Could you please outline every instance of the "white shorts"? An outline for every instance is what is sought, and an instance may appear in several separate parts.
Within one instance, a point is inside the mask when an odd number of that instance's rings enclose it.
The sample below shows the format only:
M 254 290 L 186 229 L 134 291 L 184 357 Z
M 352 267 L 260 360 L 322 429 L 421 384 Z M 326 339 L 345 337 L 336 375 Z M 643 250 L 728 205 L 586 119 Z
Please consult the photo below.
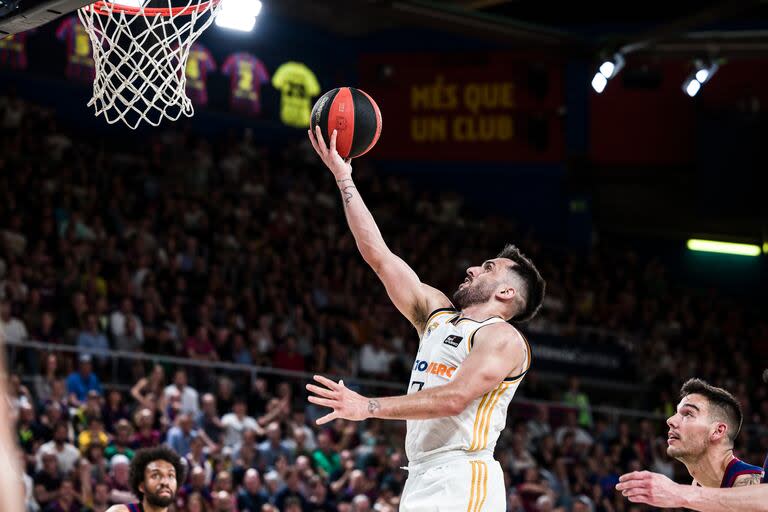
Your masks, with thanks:
M 400 512 L 504 512 L 506 508 L 506 495 L 503 472 L 500 464 L 487 454 L 475 454 L 463 452 L 449 452 L 424 463 L 410 464 L 408 468 L 409 473 L 403 491 L 399 508 Z

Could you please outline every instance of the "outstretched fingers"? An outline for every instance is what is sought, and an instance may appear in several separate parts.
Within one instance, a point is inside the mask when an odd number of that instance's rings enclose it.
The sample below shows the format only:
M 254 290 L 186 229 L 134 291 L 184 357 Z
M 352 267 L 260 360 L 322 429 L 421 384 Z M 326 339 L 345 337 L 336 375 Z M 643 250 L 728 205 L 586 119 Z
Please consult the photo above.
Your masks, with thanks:
M 310 395 L 307 400 L 312 403 L 326 407 L 332 408 L 334 409 L 340 405 L 337 400 L 323 398 Z
M 327 398 L 332 398 L 330 399 L 336 398 L 336 393 L 333 391 L 323 387 L 318 386 L 311 384 L 307 384 L 306 387 L 307 390 L 319 396 Z
M 343 388 L 343 384 L 339 384 L 321 375 L 314 375 L 314 380 L 324 385 L 328 388 L 332 390 L 337 391 Z
M 334 412 L 328 414 L 316 420 L 316 424 L 321 425 L 322 425 L 331 421 L 338 418 L 338 414 L 334 411 Z

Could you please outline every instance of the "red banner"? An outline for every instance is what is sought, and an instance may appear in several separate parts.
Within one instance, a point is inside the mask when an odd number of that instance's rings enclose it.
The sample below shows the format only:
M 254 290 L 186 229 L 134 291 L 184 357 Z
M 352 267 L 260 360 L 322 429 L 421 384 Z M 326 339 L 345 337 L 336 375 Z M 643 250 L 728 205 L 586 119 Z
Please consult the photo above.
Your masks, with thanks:
M 540 162 L 555 162 L 563 159 L 563 67 L 561 61 L 509 53 L 474 54 L 372 54 L 361 57 L 361 88 L 373 97 L 381 109 L 383 121 L 382 137 L 371 155 L 382 158 L 405 159 Z

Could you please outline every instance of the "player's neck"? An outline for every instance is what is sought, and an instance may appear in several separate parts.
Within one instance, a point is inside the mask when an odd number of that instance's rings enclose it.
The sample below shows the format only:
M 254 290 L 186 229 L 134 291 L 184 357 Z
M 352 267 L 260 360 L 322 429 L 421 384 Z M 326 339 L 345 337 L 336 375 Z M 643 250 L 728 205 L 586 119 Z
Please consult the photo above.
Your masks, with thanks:
M 466 318 L 481 322 L 493 317 L 498 317 L 503 318 L 502 314 L 491 304 L 484 303 L 482 304 L 474 304 L 466 307 L 461 310 L 460 313 L 461 318 Z
M 154 506 L 148 503 L 146 499 L 142 500 L 143 511 L 146 512 L 168 512 L 168 507 L 160 507 Z
M 734 458 L 733 452 L 731 448 L 724 450 L 711 450 L 706 453 L 698 460 L 694 462 L 684 462 L 691 476 L 701 485 L 705 487 L 710 487 L 719 488 L 728 465 Z

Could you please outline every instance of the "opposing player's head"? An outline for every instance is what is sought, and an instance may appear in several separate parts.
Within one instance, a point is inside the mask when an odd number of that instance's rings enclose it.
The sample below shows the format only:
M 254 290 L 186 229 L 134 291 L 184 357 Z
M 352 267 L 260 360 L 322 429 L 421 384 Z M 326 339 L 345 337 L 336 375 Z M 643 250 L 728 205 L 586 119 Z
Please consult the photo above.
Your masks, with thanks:
M 145 498 L 147 503 L 155 507 L 168 507 L 174 502 L 177 490 L 184 480 L 184 466 L 179 456 L 171 448 L 164 446 L 139 450 L 135 454 L 130 467 L 130 484 L 133 492 L 142 502 Z
M 472 305 L 496 301 L 502 306 L 505 319 L 520 322 L 528 321 L 536 315 L 542 303 L 545 290 L 545 282 L 531 260 L 525 256 L 514 245 L 508 244 L 494 259 L 488 260 L 479 266 L 474 266 L 467 269 L 467 277 L 454 294 L 453 299 L 457 307 L 463 309 Z
M 732 448 L 742 425 L 742 412 L 739 402 L 726 390 L 712 386 L 700 379 L 690 379 L 681 387 L 681 399 L 676 413 L 666 421 L 669 427 L 667 454 L 683 462 L 696 461 L 713 447 Z

